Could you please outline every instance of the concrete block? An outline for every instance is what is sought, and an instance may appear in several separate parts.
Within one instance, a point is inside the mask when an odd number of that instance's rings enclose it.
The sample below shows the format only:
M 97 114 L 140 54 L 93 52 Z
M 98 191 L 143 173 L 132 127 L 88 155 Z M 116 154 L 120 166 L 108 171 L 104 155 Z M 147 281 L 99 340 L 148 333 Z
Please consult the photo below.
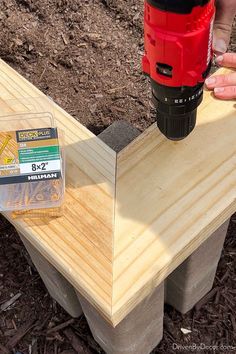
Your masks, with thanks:
M 161 341 L 163 334 L 164 299 L 164 283 L 162 283 L 154 292 L 145 299 L 115 328 L 106 321 L 102 317 L 94 307 L 82 296 L 78 292 L 78 297 L 95 340 L 97 341 L 107 354 L 149 354 L 156 346 Z
M 193 308 L 197 302 L 207 294 L 211 289 L 213 285 L 217 268 L 217 266 L 211 270 L 201 279 L 196 283 L 194 283 L 192 287 L 186 288 L 181 288 L 178 283 L 177 283 L 172 279 L 167 281 L 167 285 L 165 291 L 166 293 L 165 298 L 166 298 L 165 302 L 171 305 L 179 311 L 184 314 Z
M 216 231 L 185 261 L 167 278 L 165 286 L 165 302 L 171 305 L 182 313 L 185 313 L 192 309 L 198 301 L 210 291 L 213 285 L 218 263 L 220 258 L 228 228 L 229 220 Z
M 50 295 L 63 307 L 65 311 L 73 317 L 79 317 L 83 313 L 78 299 L 75 291 L 71 284 L 53 267 L 21 233 L 18 233 L 21 239 L 31 258 L 33 263 L 38 271 Z
M 106 129 L 100 134 L 98 136 L 99 138 L 115 151 L 118 153 L 119 152 L 135 139 L 140 133 L 140 131 L 127 122 L 125 121 L 116 121 L 110 126 Z

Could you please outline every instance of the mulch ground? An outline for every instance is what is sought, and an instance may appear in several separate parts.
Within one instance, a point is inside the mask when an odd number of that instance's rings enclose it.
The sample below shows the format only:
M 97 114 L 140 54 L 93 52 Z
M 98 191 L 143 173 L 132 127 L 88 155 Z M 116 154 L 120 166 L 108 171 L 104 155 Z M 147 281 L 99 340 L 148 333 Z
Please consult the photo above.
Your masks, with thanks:
M 140 65 L 143 48 L 142 20 L 143 8 L 143 0 L 48 0 L 1 0 L 0 23 L 0 57 L 21 73 L 89 129 L 98 134 L 113 122 L 119 119 L 127 120 L 142 132 L 155 120 L 150 108 L 150 85 L 142 74 Z M 92 337 L 84 317 L 75 320 L 71 319 L 49 295 L 13 227 L 0 217 L 0 353 L 44 354 L 103 353 Z M 191 349 L 185 346 L 204 343 L 198 351 L 193 348 L 195 353 L 236 353 L 230 346 L 236 346 L 236 215 L 232 219 L 213 289 L 193 310 L 183 316 L 169 306 L 165 308 L 165 327 L 163 340 L 153 353 L 163 354 L 180 353 L 190 353 Z M 231 49 L 236 50 L 236 26 L 232 38 Z M 192 332 L 184 335 L 180 328 L 188 329 Z M 207 347 L 216 345 L 217 349 Z

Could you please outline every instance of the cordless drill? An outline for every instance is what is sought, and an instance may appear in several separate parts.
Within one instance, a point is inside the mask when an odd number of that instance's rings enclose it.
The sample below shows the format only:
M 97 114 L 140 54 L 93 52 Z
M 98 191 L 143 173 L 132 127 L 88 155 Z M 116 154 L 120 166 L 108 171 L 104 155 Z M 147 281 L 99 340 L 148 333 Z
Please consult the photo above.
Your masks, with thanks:
M 210 71 L 213 54 L 212 43 L 213 26 L 215 13 L 215 0 L 145 0 L 145 17 L 144 21 L 145 37 L 145 54 L 143 58 L 143 72 L 150 77 L 154 104 L 157 111 L 157 124 L 160 130 L 168 139 L 175 140 L 181 140 L 188 136 L 194 128 L 196 124 L 197 109 L 202 101 L 203 95 L 203 88 L 204 82 Z

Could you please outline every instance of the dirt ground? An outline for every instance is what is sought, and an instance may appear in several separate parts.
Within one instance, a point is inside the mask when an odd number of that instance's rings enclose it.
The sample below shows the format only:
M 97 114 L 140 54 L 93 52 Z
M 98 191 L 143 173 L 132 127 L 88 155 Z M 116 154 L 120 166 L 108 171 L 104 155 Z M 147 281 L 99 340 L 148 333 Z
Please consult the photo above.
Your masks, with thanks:
M 0 56 L 97 135 L 113 122 L 119 119 L 126 119 L 142 132 L 154 121 L 154 116 L 150 109 L 150 88 L 148 82 L 141 73 L 141 59 L 143 48 L 142 24 L 143 0 L 58 0 L 1 0 L 0 9 Z M 4 311 L 0 311 L 0 354 L 4 353 L 6 347 L 10 348 L 10 353 L 25 354 L 70 354 L 77 353 L 73 349 L 72 340 L 67 338 L 69 329 L 80 343 L 80 353 L 103 353 L 92 337 L 84 317 L 73 321 L 49 296 L 14 229 L 4 219 L 0 217 L 0 307 L 15 296 L 20 296 L 13 304 Z M 236 346 L 236 250 L 236 215 L 231 222 L 225 246 L 212 292 L 197 306 L 184 317 L 167 305 L 165 309 L 165 328 L 163 342 L 152 352 L 160 354 L 187 353 L 191 352 L 171 349 L 174 343 L 181 345 L 200 343 L 207 345 L 226 345 Z M 236 50 L 236 28 L 234 30 L 231 49 Z M 55 325 L 66 323 L 62 330 L 54 330 Z M 223 349 L 222 353 L 236 353 L 236 349 Z M 180 328 L 190 329 L 191 333 L 184 335 Z M 201 350 L 200 353 L 212 353 L 212 350 Z
M 141 59 L 143 47 L 142 24 L 143 1 L 130 0 L 128 9 L 126 0 L 19 0 L 1 0 L 0 27 L 1 31 L 0 42 L 0 56 L 64 108 L 84 125 L 97 134 L 114 121 L 120 119 L 128 120 L 141 131 L 151 124 L 149 109 L 149 94 L 150 90 L 147 81 L 141 73 Z

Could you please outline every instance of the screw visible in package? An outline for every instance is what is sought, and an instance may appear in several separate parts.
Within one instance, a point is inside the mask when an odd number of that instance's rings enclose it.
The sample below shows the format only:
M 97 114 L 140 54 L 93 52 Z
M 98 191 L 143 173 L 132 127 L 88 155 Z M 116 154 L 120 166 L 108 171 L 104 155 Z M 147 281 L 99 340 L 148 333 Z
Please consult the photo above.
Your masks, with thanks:
M 0 149 L 0 157 L 2 155 L 9 142 L 12 138 L 10 135 L 7 135 L 5 140 L 2 145 Z

